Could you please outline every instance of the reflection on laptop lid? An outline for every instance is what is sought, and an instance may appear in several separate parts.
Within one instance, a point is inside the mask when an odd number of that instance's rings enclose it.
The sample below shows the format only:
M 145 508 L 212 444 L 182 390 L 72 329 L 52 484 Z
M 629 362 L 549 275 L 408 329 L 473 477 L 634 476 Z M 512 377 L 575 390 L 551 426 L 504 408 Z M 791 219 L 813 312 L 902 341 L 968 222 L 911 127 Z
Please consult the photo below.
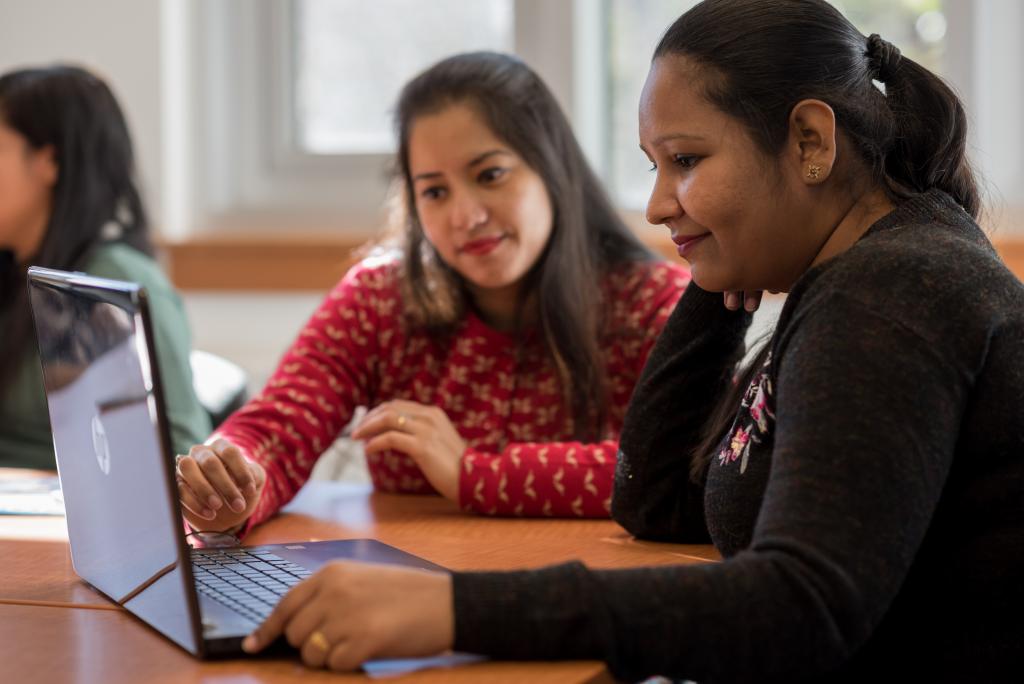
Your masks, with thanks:
M 260 546 L 247 549 L 190 549 L 185 540 L 161 383 L 145 289 L 135 284 L 34 267 L 28 273 L 30 294 L 75 572 L 91 585 L 186 650 L 200 656 L 218 654 L 241 655 L 240 640 L 262 620 L 284 592 L 329 559 L 344 558 L 441 570 L 439 566 L 370 539 Z

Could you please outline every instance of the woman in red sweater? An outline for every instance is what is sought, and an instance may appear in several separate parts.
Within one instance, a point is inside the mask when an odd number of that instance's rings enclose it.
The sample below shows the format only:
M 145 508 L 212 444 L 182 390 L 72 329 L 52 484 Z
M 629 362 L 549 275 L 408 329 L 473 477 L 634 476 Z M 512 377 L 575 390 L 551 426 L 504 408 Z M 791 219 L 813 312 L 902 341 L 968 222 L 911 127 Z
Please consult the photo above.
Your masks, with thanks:
M 440 493 L 469 511 L 493 515 L 604 517 L 609 514 L 617 440 L 628 400 L 650 349 L 690 277 L 684 268 L 657 260 L 622 223 L 588 165 L 559 106 L 537 75 L 513 56 L 475 52 L 443 60 L 406 85 L 397 105 L 398 166 L 405 193 L 407 219 L 400 251 L 370 257 L 353 267 L 307 322 L 263 391 L 178 462 L 181 498 L 190 524 L 201 530 L 247 529 L 271 516 L 304 485 L 316 460 L 352 419 L 357 406 L 371 407 L 352 434 L 364 444 L 373 485 L 387 492 Z

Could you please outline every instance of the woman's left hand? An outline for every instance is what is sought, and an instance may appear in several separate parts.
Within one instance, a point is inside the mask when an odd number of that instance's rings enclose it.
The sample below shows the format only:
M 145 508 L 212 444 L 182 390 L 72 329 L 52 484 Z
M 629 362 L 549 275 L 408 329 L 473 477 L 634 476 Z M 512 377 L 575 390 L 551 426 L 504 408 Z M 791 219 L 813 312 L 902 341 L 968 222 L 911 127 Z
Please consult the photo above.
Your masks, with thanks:
M 353 439 L 365 440 L 365 453 L 372 454 L 387 450 L 399 451 L 408 455 L 416 462 L 432 486 L 445 497 L 457 502 L 459 493 L 459 470 L 462 458 L 467 446 L 444 411 L 440 408 L 403 400 L 392 400 L 378 406 L 369 412 L 352 434 Z
M 760 290 L 751 290 L 749 291 L 727 291 L 723 293 L 725 307 L 732 311 L 738 310 L 742 307 L 746 311 L 752 313 L 758 309 L 764 292 Z
M 287 593 L 264 622 L 243 641 L 242 648 L 249 653 L 259 652 L 283 634 L 290 645 L 301 650 L 302 662 L 311 667 L 340 671 L 356 669 L 368 660 L 379 658 L 428 656 L 451 650 L 454 640 L 454 619 L 451 578 L 448 574 L 390 566 L 349 562 L 331 562 Z

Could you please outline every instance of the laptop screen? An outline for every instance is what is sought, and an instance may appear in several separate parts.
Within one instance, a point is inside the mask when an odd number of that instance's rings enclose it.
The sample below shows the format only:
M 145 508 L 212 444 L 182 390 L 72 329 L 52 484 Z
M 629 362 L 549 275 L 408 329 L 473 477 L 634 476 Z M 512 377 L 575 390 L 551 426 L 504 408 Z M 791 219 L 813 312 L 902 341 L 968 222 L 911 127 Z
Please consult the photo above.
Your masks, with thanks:
M 195 595 L 184 583 L 191 581 L 184 544 L 164 415 L 144 293 L 137 285 L 35 268 L 29 272 L 30 293 L 59 475 L 64 498 L 73 565 L 79 576 L 190 652 L 198 653 Z

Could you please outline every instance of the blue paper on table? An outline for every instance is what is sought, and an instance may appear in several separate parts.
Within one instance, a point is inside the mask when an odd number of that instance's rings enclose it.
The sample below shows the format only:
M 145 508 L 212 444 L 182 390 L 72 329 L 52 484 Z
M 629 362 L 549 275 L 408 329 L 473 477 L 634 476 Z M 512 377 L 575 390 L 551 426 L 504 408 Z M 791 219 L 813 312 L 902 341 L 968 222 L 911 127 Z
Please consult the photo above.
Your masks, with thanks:
M 0 481 L 0 515 L 42 515 L 63 516 L 65 511 L 58 478 L 54 475 L 40 478 L 14 478 Z
M 363 669 L 370 677 L 379 678 L 402 675 L 418 670 L 458 666 L 487 660 L 484 656 L 457 652 L 425 658 L 414 658 L 379 660 L 368 661 L 362 665 Z

